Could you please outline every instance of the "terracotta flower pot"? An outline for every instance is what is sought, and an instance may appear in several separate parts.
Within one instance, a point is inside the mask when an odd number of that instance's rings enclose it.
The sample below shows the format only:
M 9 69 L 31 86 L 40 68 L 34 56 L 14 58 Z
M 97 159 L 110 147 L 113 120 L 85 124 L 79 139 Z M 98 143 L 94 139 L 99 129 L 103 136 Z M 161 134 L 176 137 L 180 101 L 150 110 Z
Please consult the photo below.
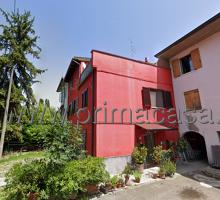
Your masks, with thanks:
M 166 178 L 165 173 L 159 173 L 159 177 L 162 179 L 165 179 Z
M 89 184 L 85 186 L 85 188 L 88 194 L 95 194 L 99 192 L 98 187 L 94 184 Z
M 136 183 L 140 183 L 140 178 L 137 178 L 134 180 Z
M 28 197 L 28 200 L 37 200 L 38 198 L 38 194 L 36 193 L 31 192 Z
M 136 164 L 136 170 L 140 172 L 141 173 L 143 173 L 144 169 L 144 163 L 142 164 Z
M 125 184 L 126 186 L 128 182 L 130 177 L 129 175 L 125 175 Z
M 152 175 L 153 180 L 154 178 L 155 180 L 158 176 L 158 174 L 154 173 Z

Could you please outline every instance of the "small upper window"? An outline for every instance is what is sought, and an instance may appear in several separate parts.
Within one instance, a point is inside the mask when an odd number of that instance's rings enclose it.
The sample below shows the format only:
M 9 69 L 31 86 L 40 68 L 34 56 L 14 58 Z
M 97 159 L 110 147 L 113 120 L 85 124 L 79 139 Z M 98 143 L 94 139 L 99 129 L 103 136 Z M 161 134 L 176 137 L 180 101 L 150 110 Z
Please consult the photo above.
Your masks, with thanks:
M 88 89 L 82 93 L 82 108 L 89 106 L 88 105 Z
M 217 131 L 219 141 L 220 143 L 220 131 Z
M 194 68 L 191 55 L 188 55 L 180 59 L 181 65 L 181 70 L 182 74 L 184 74 L 194 70 Z

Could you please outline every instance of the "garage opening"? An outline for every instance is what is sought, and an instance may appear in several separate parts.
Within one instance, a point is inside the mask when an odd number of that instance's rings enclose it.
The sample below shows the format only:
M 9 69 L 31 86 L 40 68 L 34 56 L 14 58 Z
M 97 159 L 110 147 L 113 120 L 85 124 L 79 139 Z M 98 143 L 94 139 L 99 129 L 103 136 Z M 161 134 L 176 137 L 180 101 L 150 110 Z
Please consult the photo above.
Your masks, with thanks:
M 194 132 L 191 131 L 184 134 L 184 138 L 187 140 L 188 144 L 187 157 L 191 160 L 207 160 L 207 153 L 205 141 L 204 137 L 201 134 Z

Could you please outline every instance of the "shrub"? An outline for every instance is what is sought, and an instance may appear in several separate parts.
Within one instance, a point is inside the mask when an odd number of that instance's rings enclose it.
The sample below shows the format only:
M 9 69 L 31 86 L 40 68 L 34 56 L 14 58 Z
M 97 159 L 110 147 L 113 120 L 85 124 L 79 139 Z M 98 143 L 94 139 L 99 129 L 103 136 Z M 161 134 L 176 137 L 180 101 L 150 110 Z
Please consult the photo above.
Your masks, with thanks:
M 63 164 L 66 162 L 77 159 L 84 158 L 85 156 L 85 152 L 82 148 L 82 144 L 83 142 L 82 140 L 81 127 L 77 127 L 67 122 L 63 125 L 59 123 L 56 123 L 48 129 L 47 133 L 45 137 L 45 143 L 46 151 L 48 156 L 51 161 L 52 162 L 56 164 Z
M 7 184 L 4 191 L 6 195 L 6 199 L 11 200 L 20 200 L 27 199 L 30 192 L 37 193 L 40 200 L 41 199 L 48 199 L 47 191 L 46 190 L 47 180 L 50 175 L 50 167 L 46 161 L 47 160 L 40 159 L 42 160 L 35 160 L 33 161 L 20 164 L 15 164 L 12 168 L 6 175 L 6 182 Z
M 42 200 L 52 198 L 62 200 L 67 199 L 74 195 L 75 196 L 85 192 L 85 186 L 91 184 L 97 185 L 101 183 L 107 182 L 109 179 L 109 175 L 101 158 L 89 157 L 85 159 L 72 161 L 68 163 L 64 166 L 59 166 L 59 168 L 55 168 L 51 163 L 46 160 L 36 160 L 29 162 L 21 164 L 16 164 L 9 172 L 6 177 L 7 184 L 5 189 L 6 199 L 9 200 L 23 200 L 27 199 L 30 192 L 38 195 L 38 199 Z
M 173 176 L 174 175 L 176 171 L 176 167 L 175 163 L 171 162 L 173 161 L 168 160 L 164 162 L 162 166 L 162 168 L 164 168 L 166 175 L 167 176 Z
M 161 164 L 165 161 L 170 159 L 172 156 L 172 151 L 171 149 L 165 150 L 163 150 L 161 145 L 159 145 L 155 147 L 154 146 L 152 156 L 155 163 L 157 164 Z
M 133 171 L 130 163 L 127 163 L 127 164 L 124 169 L 122 173 L 123 174 L 128 175 L 132 174 L 132 170 Z
M 146 158 L 147 154 L 147 148 L 143 146 L 137 146 L 139 147 L 135 147 L 132 153 L 132 157 L 133 161 L 137 164 L 143 164 Z
M 77 195 L 83 192 L 85 192 L 85 186 L 92 184 L 98 185 L 98 184 L 107 182 L 109 179 L 109 175 L 107 171 L 105 170 L 105 166 L 103 162 L 103 159 L 99 158 L 91 157 L 89 157 L 85 159 L 72 161 L 67 164 L 64 169 L 63 173 L 56 177 L 55 178 L 53 177 L 49 180 L 51 192 L 50 194 L 51 196 L 55 196 L 59 199 L 65 199 L 69 197 L 74 194 Z
M 142 174 L 138 171 L 134 171 L 133 176 L 134 174 L 135 182 L 140 182 L 140 181 Z
M 110 178 L 110 182 L 113 188 L 115 188 L 117 185 L 119 179 L 117 175 L 114 176 Z
M 178 140 L 176 148 L 178 152 L 183 153 L 185 150 L 186 152 L 186 150 L 188 146 L 188 144 L 185 138 L 181 137 L 182 138 L 178 138 L 180 139 Z

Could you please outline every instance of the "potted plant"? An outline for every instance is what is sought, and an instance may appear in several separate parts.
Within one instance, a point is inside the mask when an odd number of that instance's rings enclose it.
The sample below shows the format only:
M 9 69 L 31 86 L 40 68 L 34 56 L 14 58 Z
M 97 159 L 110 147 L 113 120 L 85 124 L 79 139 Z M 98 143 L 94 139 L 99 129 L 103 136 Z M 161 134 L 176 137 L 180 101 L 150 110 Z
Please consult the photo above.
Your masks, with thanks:
M 124 181 L 122 177 L 119 177 L 117 183 L 117 188 L 124 187 Z
M 134 175 L 135 180 L 133 180 L 137 183 L 140 183 L 141 177 L 142 174 L 138 171 L 134 171 L 133 175 Z
M 152 178 L 155 179 L 158 177 L 158 173 L 152 173 Z
M 132 153 L 132 159 L 134 162 L 136 166 L 136 170 L 142 173 L 144 169 L 144 162 L 146 158 L 147 154 L 147 148 L 144 146 L 137 146 L 139 147 L 135 147 Z
M 166 171 L 163 165 L 161 165 L 160 168 L 159 173 L 159 177 L 163 179 L 165 179 L 166 173 Z
M 164 162 L 163 165 L 165 170 L 166 176 L 170 176 L 171 177 L 175 174 L 176 170 L 176 164 L 169 160 L 168 160 Z
M 112 187 L 112 189 L 115 189 L 117 186 L 118 180 L 118 176 L 116 175 L 114 176 L 110 179 L 110 180 Z
M 126 176 L 124 176 L 125 178 L 125 184 L 126 186 L 128 182 L 131 174 L 132 174 L 132 169 L 130 164 L 128 163 L 125 167 L 122 173 Z

